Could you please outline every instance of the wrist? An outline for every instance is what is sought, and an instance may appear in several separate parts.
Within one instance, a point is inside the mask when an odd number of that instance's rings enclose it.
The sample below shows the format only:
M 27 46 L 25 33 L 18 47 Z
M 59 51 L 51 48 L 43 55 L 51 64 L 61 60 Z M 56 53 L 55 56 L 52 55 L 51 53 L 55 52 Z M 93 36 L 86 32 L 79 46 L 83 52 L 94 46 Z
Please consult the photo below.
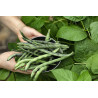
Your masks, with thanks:
M 26 25 L 22 23 L 20 23 L 17 25 L 17 29 L 22 32 L 23 28 L 27 26 Z
M 9 28 L 14 32 L 17 34 L 18 33 L 22 30 L 22 28 L 26 26 L 17 16 L 0 16 L 0 22 L 1 22 Z

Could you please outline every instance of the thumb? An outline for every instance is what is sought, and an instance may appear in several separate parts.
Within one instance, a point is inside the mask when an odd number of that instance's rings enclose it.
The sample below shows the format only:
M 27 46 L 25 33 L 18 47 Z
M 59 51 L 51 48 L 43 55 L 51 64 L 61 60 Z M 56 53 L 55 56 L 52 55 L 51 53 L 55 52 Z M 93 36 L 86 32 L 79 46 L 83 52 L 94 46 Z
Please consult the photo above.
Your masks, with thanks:
M 39 32 L 33 28 L 32 27 L 32 32 L 36 37 L 39 36 L 45 36 Z

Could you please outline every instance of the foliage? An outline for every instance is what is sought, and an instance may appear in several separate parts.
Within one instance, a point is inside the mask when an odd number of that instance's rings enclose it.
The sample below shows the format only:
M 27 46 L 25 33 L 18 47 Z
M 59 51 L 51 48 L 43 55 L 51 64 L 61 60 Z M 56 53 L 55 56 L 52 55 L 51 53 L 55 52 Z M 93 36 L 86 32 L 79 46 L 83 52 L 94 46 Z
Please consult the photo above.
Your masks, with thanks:
M 10 73 L 10 71 L 4 69 L 0 69 L 0 80 L 6 80 Z
M 78 22 L 85 19 L 87 17 L 85 16 L 64 16 L 65 18 L 74 22 Z
M 66 52 L 74 51 L 74 56 L 62 61 L 59 66 L 55 69 L 50 71 L 50 72 L 45 73 L 43 72 L 40 76 L 38 80 L 39 81 L 97 81 L 98 79 L 98 39 L 98 20 L 98 16 L 55 16 L 51 17 L 53 18 L 52 20 L 48 17 L 50 16 L 24 16 L 23 15 L 22 20 L 26 25 L 36 29 L 37 30 L 41 33 L 45 35 L 46 35 L 49 29 L 50 29 L 50 36 L 57 41 L 58 41 L 61 43 L 69 45 L 70 49 Z M 27 75 L 22 74 L 18 73 L 13 73 L 13 71 L 10 75 L 10 72 L 1 69 L 0 72 L 0 80 L 17 81 L 32 81 L 30 77 Z M 8 46 L 10 50 L 15 49 L 17 48 L 15 44 L 9 44 Z
M 77 76 L 78 78 L 77 74 L 69 70 L 61 69 L 56 69 L 52 71 L 53 74 L 57 80 L 58 81 L 73 81 L 77 80 Z
M 77 80 L 78 81 L 91 81 L 92 79 L 88 71 L 89 70 L 83 70 L 80 74 L 80 75 Z
M 98 22 L 94 22 L 90 24 L 91 37 L 92 40 L 96 43 L 98 43 Z
M 92 71 L 93 74 L 98 74 L 98 53 L 97 53 L 93 55 L 87 60 L 86 65 L 87 68 Z
M 75 54 L 74 59 L 76 62 L 86 62 L 86 60 L 96 52 L 98 51 L 98 44 L 94 43 L 91 39 L 87 38 L 87 39 L 77 42 L 75 42 L 74 46 L 75 50 Z
M 57 37 L 59 38 L 63 38 L 70 41 L 79 41 L 85 39 L 87 36 L 85 31 L 79 27 L 75 25 L 71 25 L 69 26 L 65 26 L 61 27 L 57 33 Z

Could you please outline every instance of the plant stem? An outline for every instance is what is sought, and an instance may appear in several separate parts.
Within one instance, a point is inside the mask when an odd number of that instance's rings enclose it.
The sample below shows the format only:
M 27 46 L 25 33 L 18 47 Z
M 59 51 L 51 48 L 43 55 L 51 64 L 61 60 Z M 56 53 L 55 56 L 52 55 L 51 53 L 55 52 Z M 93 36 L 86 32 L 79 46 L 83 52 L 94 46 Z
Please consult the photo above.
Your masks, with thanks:
M 86 29 L 83 23 L 83 21 L 81 21 L 81 23 L 83 27 L 84 31 L 86 31 Z
M 86 63 L 74 63 L 75 65 L 79 65 L 77 64 L 82 65 L 86 65 Z

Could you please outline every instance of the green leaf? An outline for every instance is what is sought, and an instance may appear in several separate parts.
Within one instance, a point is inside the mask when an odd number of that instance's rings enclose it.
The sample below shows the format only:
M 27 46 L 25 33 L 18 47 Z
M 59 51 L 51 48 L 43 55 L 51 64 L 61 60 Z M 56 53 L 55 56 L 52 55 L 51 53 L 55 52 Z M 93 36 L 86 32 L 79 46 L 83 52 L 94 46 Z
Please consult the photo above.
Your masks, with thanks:
M 98 22 L 94 22 L 90 24 L 91 37 L 92 40 L 96 43 L 98 43 Z
M 4 80 L 9 76 L 10 72 L 10 71 L 4 69 L 0 69 L 0 80 Z
M 88 36 L 87 35 L 85 31 L 82 31 L 84 30 L 79 27 L 75 25 L 71 25 L 69 26 L 64 26 L 60 28 L 57 34 L 57 37 L 60 38 L 61 38 L 72 41 L 79 41 L 84 39 Z
M 89 29 L 90 25 L 93 21 L 93 17 L 87 17 L 83 22 L 84 25 L 86 29 Z
M 85 20 L 83 20 L 83 23 L 86 29 L 89 29 L 90 28 L 90 24 L 93 22 L 98 21 L 98 16 L 87 16 Z
M 37 18 L 41 18 L 41 19 L 45 21 L 43 22 L 49 22 L 49 17 L 51 16 L 36 16 Z
M 46 30 L 50 29 L 51 32 L 50 33 L 51 37 L 54 38 L 56 36 L 58 29 L 56 25 L 57 24 L 50 23 L 52 24 L 47 24 L 44 26 L 48 29 Z
M 17 50 L 17 43 L 8 43 L 8 48 L 10 51 L 13 50 Z
M 78 22 L 85 19 L 87 17 L 85 16 L 63 16 L 67 19 L 75 22 Z
M 78 78 L 77 74 L 69 70 L 60 69 L 56 69 L 52 71 L 53 74 L 57 80 L 58 81 L 73 81 L 77 80 L 77 76 Z
M 55 78 L 56 77 L 52 77 L 54 76 L 49 72 L 47 73 L 43 73 L 39 75 L 41 76 L 39 76 L 37 81 L 56 81 Z
M 98 74 L 98 53 L 95 54 L 89 58 L 88 59 L 86 63 L 86 67 L 91 70 L 93 74 Z
M 8 79 L 6 80 L 9 81 L 15 81 L 14 73 L 12 72 Z
M 98 44 L 95 43 L 91 40 L 87 38 L 88 39 L 82 40 L 84 41 L 75 42 L 75 46 L 74 44 L 75 50 L 75 56 L 74 57 L 75 61 L 80 62 L 84 62 L 91 56 L 96 52 L 98 51 Z
M 34 16 L 22 16 L 21 20 L 26 24 L 28 24 L 35 20 L 37 18 Z
M 37 30 L 41 28 L 44 24 L 44 20 L 40 18 L 35 18 L 37 19 L 33 22 L 32 22 L 30 26 L 33 28 L 35 28 Z
M 43 35 L 47 35 L 48 30 L 47 27 L 46 29 L 44 25 L 41 29 L 41 32 Z
M 78 81 L 91 81 L 92 79 L 88 71 L 89 70 L 83 70 L 77 80 Z
M 63 26 L 67 26 L 68 24 L 67 20 L 62 20 L 64 21 L 58 21 L 56 24 L 58 28 L 61 28 Z
M 98 81 L 98 79 L 97 79 L 93 81 Z
M 93 81 L 97 79 L 98 79 L 98 74 L 91 74 L 92 79 Z
M 31 80 L 30 75 L 23 74 L 19 73 L 15 73 L 16 81 L 32 81 L 32 78 Z
M 78 74 L 82 73 L 80 72 L 86 68 L 81 64 L 82 65 L 76 64 L 78 65 L 73 64 L 73 66 L 71 70 L 71 71 L 76 73 Z
M 73 59 L 71 58 L 73 57 L 70 57 L 64 60 L 62 60 L 60 64 L 57 68 L 61 68 L 68 69 L 70 70 L 72 67 L 74 63 Z

